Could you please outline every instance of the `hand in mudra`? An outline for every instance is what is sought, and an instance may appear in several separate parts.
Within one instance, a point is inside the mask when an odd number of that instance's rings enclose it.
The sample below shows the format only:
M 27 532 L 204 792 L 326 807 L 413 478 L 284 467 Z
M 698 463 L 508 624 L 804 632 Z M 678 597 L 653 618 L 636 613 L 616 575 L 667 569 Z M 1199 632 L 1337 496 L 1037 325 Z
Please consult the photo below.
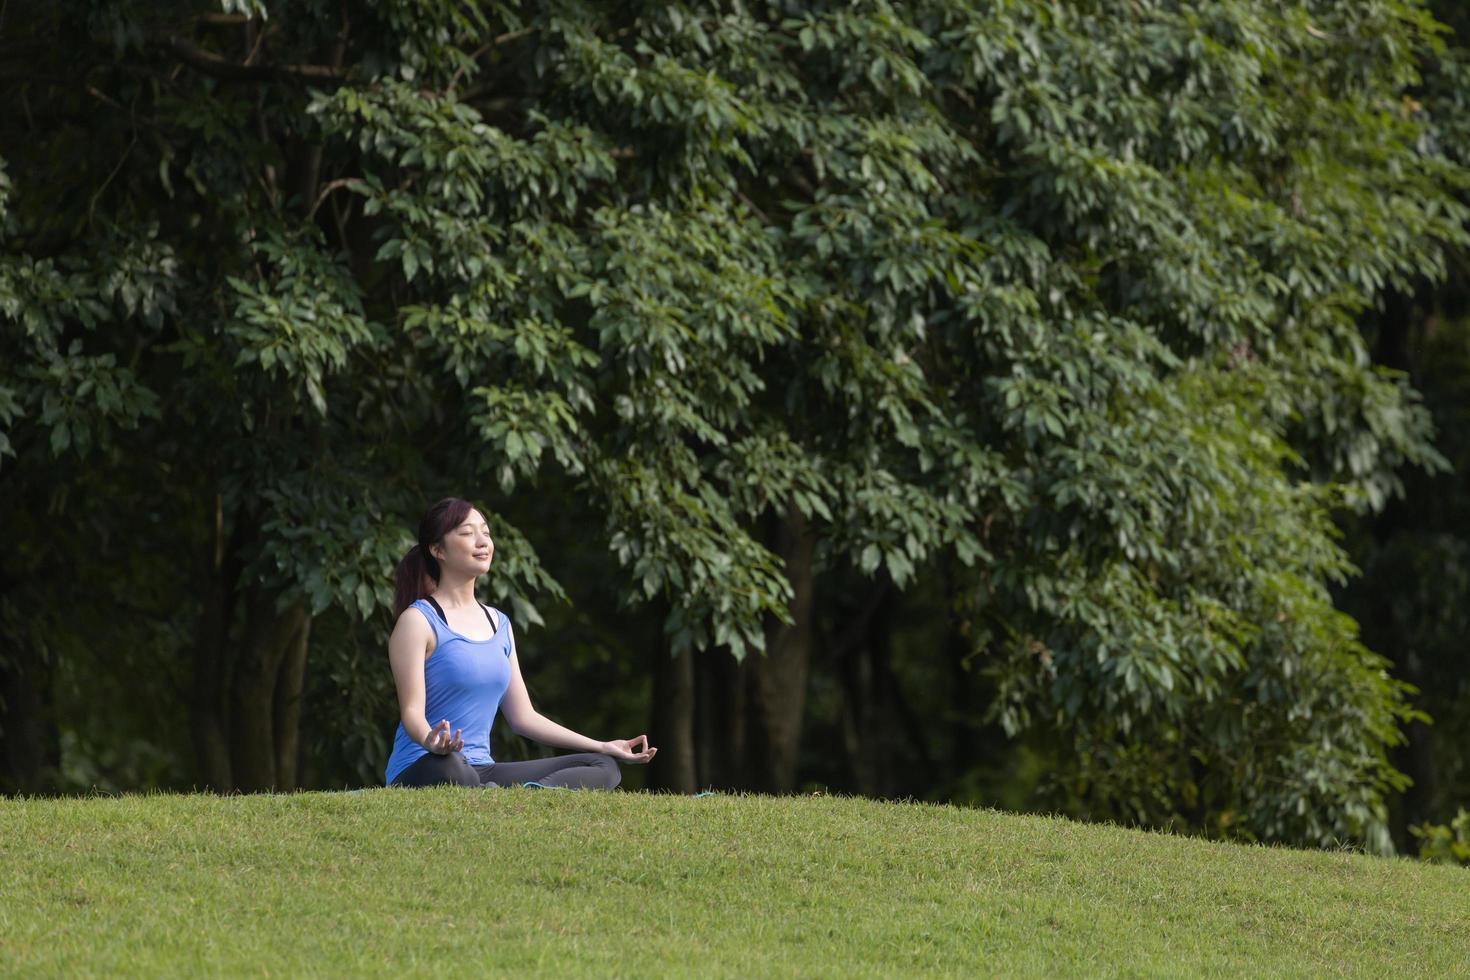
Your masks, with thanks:
M 606 741 L 604 752 L 621 761 L 639 763 L 645 763 L 653 759 L 658 749 L 649 746 L 647 736 L 641 735 L 630 740 L 624 739 Z M 641 742 L 641 751 L 638 747 Z
M 461 750 L 463 746 L 463 741 L 461 737 L 461 729 L 455 729 L 451 736 L 449 723 L 446 718 L 431 730 L 424 743 L 424 747 L 433 754 L 444 755 Z

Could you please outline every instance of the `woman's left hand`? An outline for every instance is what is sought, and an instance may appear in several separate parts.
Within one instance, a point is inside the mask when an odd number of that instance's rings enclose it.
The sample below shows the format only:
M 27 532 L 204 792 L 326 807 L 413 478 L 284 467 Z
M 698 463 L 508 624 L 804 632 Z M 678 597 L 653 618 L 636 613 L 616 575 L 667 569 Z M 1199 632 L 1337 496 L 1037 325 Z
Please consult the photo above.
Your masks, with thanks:
M 636 763 L 646 763 L 653 759 L 657 752 L 657 748 L 649 747 L 647 735 L 640 735 L 632 739 L 611 740 L 604 743 L 603 752 L 621 761 Z M 641 742 L 641 751 L 638 747 Z

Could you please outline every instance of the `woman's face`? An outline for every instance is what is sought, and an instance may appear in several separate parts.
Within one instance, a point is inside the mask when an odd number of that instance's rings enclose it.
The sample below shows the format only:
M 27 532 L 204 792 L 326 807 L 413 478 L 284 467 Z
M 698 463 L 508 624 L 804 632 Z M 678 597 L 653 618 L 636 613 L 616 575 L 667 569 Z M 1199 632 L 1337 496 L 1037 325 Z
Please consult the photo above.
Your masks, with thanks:
M 477 510 L 471 509 L 466 518 L 460 525 L 449 530 L 434 550 L 435 556 L 444 568 L 468 576 L 476 576 L 486 573 L 490 567 L 494 549 L 487 522 Z

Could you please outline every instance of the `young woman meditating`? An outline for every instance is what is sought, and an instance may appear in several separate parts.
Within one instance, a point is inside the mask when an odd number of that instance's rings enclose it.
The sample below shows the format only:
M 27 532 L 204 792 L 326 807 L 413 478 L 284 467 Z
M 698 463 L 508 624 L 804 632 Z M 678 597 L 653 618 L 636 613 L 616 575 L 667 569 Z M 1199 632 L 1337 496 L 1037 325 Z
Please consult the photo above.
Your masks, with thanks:
M 617 762 L 647 763 L 657 754 L 645 735 L 599 743 L 543 717 L 532 706 L 521 675 L 512 627 L 505 613 L 476 601 L 475 580 L 489 570 L 495 547 L 483 515 L 466 500 L 450 497 L 433 505 L 419 524 L 418 542 L 396 568 L 395 627 L 388 643 L 401 717 L 385 774 L 387 785 L 413 787 L 447 784 L 477 787 L 531 784 L 547 787 L 614 789 L 621 780 Z M 498 708 L 516 733 L 548 745 L 582 751 L 543 760 L 495 763 L 489 751 L 490 729 Z

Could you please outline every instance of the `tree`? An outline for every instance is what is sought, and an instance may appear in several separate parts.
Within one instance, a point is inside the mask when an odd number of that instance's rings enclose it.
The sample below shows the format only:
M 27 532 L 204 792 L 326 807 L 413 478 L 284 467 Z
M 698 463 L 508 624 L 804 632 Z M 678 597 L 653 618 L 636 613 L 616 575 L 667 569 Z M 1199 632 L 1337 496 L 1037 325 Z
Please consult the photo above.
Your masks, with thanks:
M 1453 463 L 1453 472 L 1409 474 L 1407 493 L 1377 514 L 1364 516 L 1349 525 L 1349 549 L 1364 575 L 1343 589 L 1343 608 L 1362 623 L 1365 639 L 1394 662 L 1395 672 L 1419 688 L 1413 703 L 1434 719 L 1431 725 L 1419 720 L 1406 727 L 1407 743 L 1396 750 L 1393 762 L 1415 781 L 1393 808 L 1396 839 L 1407 848 L 1417 846 L 1409 827 L 1423 822 L 1451 823 L 1470 794 L 1467 718 L 1470 691 L 1461 662 L 1470 584 L 1467 565 L 1465 472 L 1467 464 L 1465 397 L 1470 368 L 1464 354 L 1470 326 L 1466 252 L 1454 253 L 1450 273 L 1443 282 L 1414 281 L 1412 293 L 1396 289 L 1362 319 L 1375 361 L 1405 372 L 1424 397 L 1439 432 L 1438 448 Z M 1470 72 L 1462 41 L 1436 53 L 1413 96 L 1431 123 L 1425 138 L 1461 166 L 1470 161 L 1470 103 L 1466 94 Z M 1440 3 L 1431 6 L 1460 39 L 1470 27 L 1470 19 L 1460 5 Z
M 28 141 L 6 140 L 13 186 L 0 285 L 6 319 L 5 430 L 32 499 L 56 485 L 46 458 L 125 440 L 188 452 L 168 491 L 195 518 L 176 546 L 197 555 L 195 742 L 210 782 L 251 787 L 290 782 L 294 709 L 315 614 L 380 616 L 402 523 L 429 486 L 488 486 L 511 556 L 502 583 L 520 621 L 561 589 L 507 515 L 528 491 L 574 488 L 623 572 L 622 598 L 663 608 L 670 690 L 709 692 L 747 757 L 711 763 L 749 784 L 791 789 L 823 584 L 856 574 L 879 596 L 945 570 L 960 593 L 964 633 L 999 694 L 992 713 L 1013 732 L 1044 727 L 1066 750 L 1058 781 L 1084 811 L 1268 839 L 1362 839 L 1385 849 L 1384 796 L 1403 782 L 1385 756 L 1412 711 L 1327 591 L 1349 569 L 1330 522 L 1334 507 L 1382 508 L 1404 464 L 1438 467 L 1427 415 L 1399 375 L 1371 369 L 1353 319 L 1387 287 L 1443 274 L 1445 248 L 1464 241 L 1463 168 L 1422 140 L 1431 122 L 1403 98 L 1442 41 L 1418 4 L 1190 4 L 838 5 L 348 2 L 297 7 L 243 0 L 218 8 L 122 4 L 30 13 L 13 28 L 30 70 L 5 90 Z M 724 649 L 738 666 L 696 671 L 674 659 Z M 73 154 L 86 160 L 50 184 L 39 177 Z M 703 722 L 685 710 L 671 721 L 687 739 Z

